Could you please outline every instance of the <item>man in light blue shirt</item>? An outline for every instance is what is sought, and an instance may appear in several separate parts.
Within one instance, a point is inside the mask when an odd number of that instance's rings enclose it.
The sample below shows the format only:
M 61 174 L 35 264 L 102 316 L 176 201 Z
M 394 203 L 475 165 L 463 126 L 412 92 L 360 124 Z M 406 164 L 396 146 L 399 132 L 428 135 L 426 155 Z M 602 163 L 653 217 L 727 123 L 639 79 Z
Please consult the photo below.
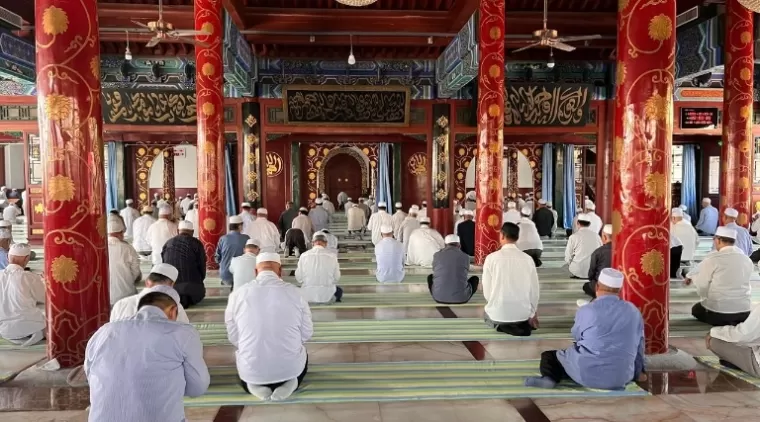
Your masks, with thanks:
M 251 238 L 247 235 L 241 233 L 243 225 L 243 221 L 242 217 L 236 215 L 229 218 L 229 232 L 220 238 L 215 253 L 215 260 L 220 266 L 220 274 L 222 285 L 233 286 L 233 274 L 229 271 L 231 259 L 243 255 L 246 242 Z
M 404 264 L 404 257 L 405 253 L 403 244 L 393 238 L 393 227 L 388 225 L 382 225 L 380 229 L 382 237 L 375 247 L 375 252 L 377 264 L 376 278 L 379 282 L 400 283 L 403 279 L 405 275 Z
M 628 383 L 637 380 L 645 380 L 644 369 L 644 325 L 640 311 L 632 304 L 619 298 L 618 295 L 623 285 L 624 277 L 622 273 L 610 268 L 602 269 L 597 281 L 596 290 L 597 298 L 577 311 L 571 332 L 575 343 L 569 349 L 546 351 L 542 353 L 540 367 L 541 377 L 528 377 L 525 381 L 525 386 L 544 388 L 553 388 L 561 381 L 568 378 L 587 388 L 614 390 L 623 390 Z
M 0 270 L 4 270 L 8 266 L 9 262 L 8 257 L 8 253 L 12 240 L 11 231 L 8 229 L 0 229 Z
M 742 250 L 745 255 L 749 256 L 753 253 L 752 239 L 750 233 L 746 228 L 739 226 L 736 222 L 739 215 L 738 209 L 730 208 L 726 208 L 724 211 L 725 223 L 725 227 L 736 230 L 737 234 L 735 242 L 735 246 Z
M 719 214 L 717 209 L 711 205 L 711 198 L 704 198 L 702 201 L 702 206 L 703 208 L 700 213 L 700 217 L 695 227 L 700 235 L 714 235 L 719 223 Z
M 86 347 L 84 369 L 89 382 L 91 405 L 89 415 L 89 422 L 164 422 L 185 420 L 183 396 L 196 397 L 203 395 L 209 387 L 210 379 L 208 369 L 203 359 L 203 346 L 198 331 L 191 325 L 176 322 L 178 311 L 179 295 L 173 289 L 167 293 L 155 292 L 144 295 L 139 301 L 137 314 L 132 318 L 108 323 L 100 328 L 89 341 Z

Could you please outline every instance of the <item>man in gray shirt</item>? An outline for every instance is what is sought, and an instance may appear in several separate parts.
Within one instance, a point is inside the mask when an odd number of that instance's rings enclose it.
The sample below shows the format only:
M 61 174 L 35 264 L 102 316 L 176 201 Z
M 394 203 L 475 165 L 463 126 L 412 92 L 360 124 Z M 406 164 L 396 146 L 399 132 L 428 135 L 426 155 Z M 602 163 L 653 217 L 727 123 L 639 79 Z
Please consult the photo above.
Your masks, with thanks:
M 477 290 L 479 281 L 477 276 L 468 277 L 470 262 L 470 257 L 460 249 L 460 238 L 456 235 L 448 235 L 445 239 L 446 246 L 441 250 L 435 253 L 433 257 L 433 274 L 428 276 L 428 286 L 434 300 L 439 303 L 446 304 L 459 304 L 468 302 Z

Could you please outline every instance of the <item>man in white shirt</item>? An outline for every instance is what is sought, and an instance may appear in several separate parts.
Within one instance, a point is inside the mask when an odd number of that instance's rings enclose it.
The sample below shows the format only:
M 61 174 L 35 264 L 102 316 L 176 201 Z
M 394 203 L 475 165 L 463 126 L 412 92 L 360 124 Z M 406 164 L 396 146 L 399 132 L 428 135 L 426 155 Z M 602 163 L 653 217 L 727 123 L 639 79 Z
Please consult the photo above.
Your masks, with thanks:
M 517 204 L 511 201 L 507 203 L 507 210 L 503 214 L 503 222 L 509 222 L 514 224 L 518 224 L 521 219 L 521 214 L 516 208 Z
M 376 246 L 382 237 L 380 229 L 383 226 L 388 226 L 393 227 L 393 219 L 391 215 L 386 212 L 386 203 L 381 201 L 378 205 L 378 212 L 371 215 L 367 228 L 372 232 L 372 243 Z
M 259 208 L 257 211 L 257 219 L 251 223 L 247 232 L 244 232 L 252 239 L 257 239 L 262 252 L 276 252 L 279 244 L 280 244 L 280 234 L 275 224 L 268 220 L 268 212 L 266 208 Z
M 427 216 L 420 220 L 420 228 L 412 233 L 409 239 L 406 262 L 406 265 L 413 266 L 419 266 L 428 268 L 432 268 L 434 254 L 445 247 L 444 239 L 438 231 L 430 227 L 430 220 Z
M 9 264 L 0 274 L 0 337 L 17 344 L 26 346 L 37 343 L 44 338 L 46 324 L 46 320 L 42 310 L 36 307 L 38 303 L 45 303 L 45 285 L 40 276 L 25 270 L 30 258 L 31 248 L 25 244 L 15 244 L 10 247 L 9 254 Z
M 244 390 L 262 400 L 278 401 L 287 399 L 298 387 L 307 373 L 308 359 L 304 344 L 311 338 L 313 331 L 311 312 L 308 304 L 297 287 L 282 280 L 280 258 L 278 254 L 261 252 L 257 257 L 256 280 L 231 292 L 225 314 L 228 337 L 235 350 L 237 369 Z
M 721 364 L 741 370 L 756 378 L 760 378 L 760 304 L 752 310 L 745 321 L 735 326 L 728 325 L 712 328 L 706 338 L 707 348 L 719 357 Z
M 354 204 L 351 197 L 348 197 L 346 202 L 343 204 L 343 208 L 345 212 L 347 217 L 348 217 L 348 212 L 352 207 Z
M 410 209 L 408 214 L 404 221 L 399 228 L 399 229 L 395 234 L 396 239 L 404 245 L 404 251 L 408 250 L 408 246 L 411 235 L 414 231 L 420 228 L 420 223 L 418 219 L 418 209 L 416 205 L 413 205 Z
M 362 235 L 366 229 L 367 220 L 364 211 L 360 208 L 359 204 L 354 204 L 349 201 L 346 205 L 347 225 L 347 231 L 349 235 L 355 235 L 360 240 L 362 239 Z
M 749 317 L 751 306 L 751 294 L 750 277 L 754 271 L 754 267 L 750 259 L 735 244 L 737 235 L 736 230 L 722 226 L 717 228 L 713 241 L 716 250 L 709 253 L 697 267 L 688 273 L 684 281 L 685 285 L 694 284 L 700 297 L 701 301 L 693 306 L 692 315 L 698 320 L 714 326 L 735 325 L 745 321 Z
M 190 193 L 188 193 L 180 202 L 181 211 L 183 216 L 187 214 L 193 201 L 192 197 Z
M 402 203 L 396 201 L 395 206 L 397 210 L 392 216 L 392 224 L 395 234 L 401 226 L 407 215 L 402 209 Z
M 133 207 L 133 199 L 126 199 L 126 207 L 120 211 L 120 215 L 125 225 L 125 237 L 129 239 L 133 238 L 133 227 L 134 221 L 140 217 L 140 213 Z
M 556 233 L 557 229 L 558 219 L 558 215 L 557 211 L 553 208 L 553 204 L 551 201 L 547 201 L 546 206 L 552 213 L 554 217 L 554 221 L 552 229 L 552 236 Z
M 300 255 L 295 274 L 296 279 L 301 285 L 301 293 L 308 303 L 323 304 L 328 304 L 341 301 L 343 290 L 337 284 L 341 275 L 337 256 L 326 249 L 327 239 L 324 233 L 318 232 L 313 235 L 312 242 L 314 246 L 310 250 Z
M 323 229 L 318 233 L 322 233 L 325 237 L 327 242 L 326 245 L 326 250 L 331 253 L 337 256 L 338 252 L 339 252 L 338 247 L 338 238 L 331 233 L 329 229 Z
M 590 258 L 594 251 L 602 245 L 599 234 L 590 229 L 591 220 L 586 214 L 579 214 L 577 217 L 577 223 L 578 231 L 569 237 L 565 252 L 565 262 L 573 278 L 587 279 L 590 262 Z
M 600 216 L 595 213 L 595 203 L 589 200 L 586 203 L 586 215 L 589 219 L 590 223 L 589 229 L 598 235 L 599 235 L 602 229 L 604 224 Z
M 121 299 L 137 293 L 135 284 L 140 281 L 141 277 L 140 262 L 139 256 L 133 247 L 124 241 L 124 234 L 125 228 L 120 218 L 108 218 L 107 226 L 108 236 L 109 272 L 109 284 L 110 304 L 113 305 Z
M 531 219 L 531 209 L 527 206 L 521 210 L 522 217 L 518 223 L 519 229 L 519 238 L 516 244 L 518 248 L 532 258 L 536 267 L 540 267 L 542 264 L 541 257 L 543 249 L 543 244 L 535 224 Z
M 735 246 L 742 250 L 748 257 L 753 253 L 753 246 L 751 236 L 747 229 L 736 224 L 739 213 L 736 209 L 729 207 L 724 210 L 724 222 L 725 227 L 733 229 L 737 231 L 737 236 Z
M 683 204 L 678 207 L 682 210 L 683 214 L 683 219 L 690 224 L 691 224 L 691 218 L 689 214 L 688 213 L 688 207 L 684 204 Z
M 198 200 L 194 200 L 191 204 L 186 214 L 185 213 L 184 221 L 190 222 L 194 228 L 193 237 L 199 238 L 199 204 Z M 244 228 L 245 226 L 245 218 L 244 220 Z
M 329 215 L 331 215 L 335 213 L 335 207 L 333 203 L 329 200 L 329 196 L 327 194 L 323 194 L 322 197 L 323 202 L 322 204 L 323 208 L 327 211 Z
M 121 299 L 113 305 L 110 316 L 110 322 L 127 319 L 133 317 L 138 311 L 138 305 L 142 297 L 151 292 L 160 292 L 168 295 L 175 299 L 177 306 L 177 322 L 185 323 L 189 323 L 189 319 L 185 311 L 180 302 L 179 294 L 173 287 L 178 277 L 178 269 L 169 264 L 164 263 L 153 266 L 145 281 L 146 288 L 134 295 Z
M 135 220 L 133 226 L 133 232 L 132 245 L 139 255 L 146 256 L 151 255 L 151 245 L 148 236 L 148 231 L 152 224 L 157 221 L 153 217 L 153 209 L 149 206 L 142 207 L 142 216 Z
M 681 262 L 687 265 L 689 265 L 699 244 L 699 236 L 694 226 L 684 220 L 683 215 L 683 211 L 679 208 L 673 208 L 671 211 L 671 233 L 681 242 L 682 246 Z
M 487 256 L 483 265 L 482 288 L 486 301 L 484 318 L 487 324 L 498 331 L 515 336 L 529 336 L 534 329 L 538 327 L 537 309 L 539 298 L 539 288 L 537 270 L 531 257 L 519 250 L 516 244 L 519 238 L 520 229 L 518 225 L 508 222 L 503 224 L 500 234 L 501 248 Z
M 315 231 L 313 224 L 311 220 L 308 216 L 308 209 L 304 207 L 300 207 L 299 211 L 299 215 L 294 218 L 291 224 L 291 228 L 301 230 L 306 240 L 310 239 L 313 235 Z
M 336 198 L 338 202 L 338 209 L 344 209 L 345 204 L 349 201 L 350 201 L 350 199 L 345 192 L 341 191 L 337 196 Z
M 17 218 L 21 215 L 21 211 L 19 207 L 14 203 L 10 203 L 3 211 L 3 219 L 13 224 L 17 224 Z
M 249 239 L 246 243 L 243 255 L 233 258 L 230 264 L 229 270 L 233 275 L 233 290 L 237 289 L 250 282 L 255 278 L 256 259 L 260 251 L 258 244 L 258 240 L 254 239 Z
M 382 238 L 375 247 L 375 255 L 377 264 L 376 275 L 376 279 L 382 283 L 400 283 L 403 279 L 405 275 L 404 262 L 404 246 L 399 242 L 393 238 L 393 229 L 391 225 L 385 225 L 380 227 Z
M 167 241 L 178 234 L 178 224 L 170 220 L 172 214 L 172 210 L 170 206 L 165 206 L 159 209 L 159 219 L 150 226 L 147 233 L 147 238 L 150 244 L 152 261 L 153 265 L 162 263 L 161 253 L 163 248 Z
M 241 205 L 241 211 L 238 215 L 243 221 L 243 225 L 242 232 L 246 233 L 250 230 L 250 226 L 256 218 L 253 214 L 251 204 L 247 202 L 243 202 Z
M 422 218 L 427 217 L 427 202 L 423 200 L 421 204 L 423 204 L 422 205 L 417 214 L 417 217 L 419 221 Z

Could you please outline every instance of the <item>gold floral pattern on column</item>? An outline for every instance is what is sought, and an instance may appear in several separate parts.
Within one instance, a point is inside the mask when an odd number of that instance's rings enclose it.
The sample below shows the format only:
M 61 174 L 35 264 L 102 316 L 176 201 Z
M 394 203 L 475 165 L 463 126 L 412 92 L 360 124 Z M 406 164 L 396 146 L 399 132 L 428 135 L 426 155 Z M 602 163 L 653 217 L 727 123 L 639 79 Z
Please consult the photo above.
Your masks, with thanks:
M 242 171 L 245 176 L 243 191 L 245 196 L 245 200 L 251 202 L 257 202 L 261 196 L 261 181 L 260 174 L 262 170 L 260 162 L 261 146 L 260 103 L 242 103 L 241 110 L 243 118 L 243 128 L 242 132 L 244 140 L 242 147 L 242 153 L 244 158 Z

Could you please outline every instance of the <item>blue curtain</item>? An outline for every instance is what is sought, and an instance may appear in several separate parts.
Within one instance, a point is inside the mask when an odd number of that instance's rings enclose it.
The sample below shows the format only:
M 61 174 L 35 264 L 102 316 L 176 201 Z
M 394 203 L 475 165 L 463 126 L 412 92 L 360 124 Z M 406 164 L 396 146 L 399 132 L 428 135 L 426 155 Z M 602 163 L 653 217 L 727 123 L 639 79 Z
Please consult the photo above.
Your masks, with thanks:
M 573 145 L 564 145 L 564 154 L 563 159 L 564 171 L 563 192 L 564 190 L 563 201 L 563 208 L 564 212 L 563 219 L 565 229 L 571 229 L 576 212 L 575 184 L 574 147 Z
M 107 211 L 115 209 L 119 209 L 118 202 L 118 173 L 117 150 L 115 142 L 107 142 L 107 153 L 108 171 L 106 177 L 106 199 Z
M 692 216 L 692 220 L 696 222 L 695 217 L 698 216 L 696 185 L 696 169 L 695 144 L 683 145 L 683 162 L 682 166 L 683 170 L 682 186 L 681 191 L 681 203 L 687 206 L 689 215 Z
M 235 196 L 231 158 L 233 145 L 228 143 L 225 146 L 225 202 L 227 215 L 231 216 L 237 214 L 236 206 L 237 202 Z
M 377 191 L 377 202 L 387 202 L 387 211 L 392 214 L 393 212 L 393 203 L 390 186 L 390 145 L 387 143 L 381 143 L 379 149 L 379 165 Z
M 554 174 L 553 161 L 553 144 L 547 143 L 543 145 L 542 168 L 542 191 L 541 198 L 549 202 L 553 202 L 553 189 L 554 183 L 553 178 Z

